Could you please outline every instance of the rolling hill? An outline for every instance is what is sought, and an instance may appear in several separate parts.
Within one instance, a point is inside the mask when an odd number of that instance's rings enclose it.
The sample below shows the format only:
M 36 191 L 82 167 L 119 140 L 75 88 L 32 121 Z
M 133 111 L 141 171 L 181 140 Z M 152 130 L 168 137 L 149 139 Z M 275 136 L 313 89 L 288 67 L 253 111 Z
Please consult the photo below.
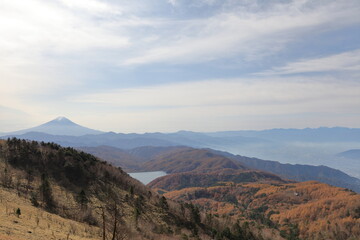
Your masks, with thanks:
M 129 172 L 138 171 L 140 160 L 140 159 L 135 156 L 130 154 L 125 151 L 118 148 L 113 147 L 109 146 L 100 146 L 96 147 L 83 147 L 77 148 L 77 149 L 88 153 L 98 157 L 105 160 L 115 166 L 121 167 L 123 170 Z
M 207 150 L 203 149 L 195 149 L 189 148 L 187 149 L 178 149 L 177 151 L 163 154 L 158 156 L 153 160 L 144 163 L 141 168 L 146 171 L 164 171 L 168 173 L 193 172 L 207 172 L 216 170 L 220 170 L 228 168 L 233 169 L 245 169 L 245 167 L 241 164 L 223 156 L 214 154 Z
M 292 181 L 283 180 L 278 176 L 273 174 L 261 171 L 249 170 L 245 170 L 233 169 L 229 168 L 227 169 L 216 170 L 209 172 L 204 173 L 194 172 L 187 172 L 171 174 L 166 176 L 160 177 L 154 180 L 147 185 L 148 186 L 155 189 L 159 189 L 168 191 L 179 190 L 184 188 L 193 187 L 210 187 L 218 185 L 222 182 L 242 183 L 247 182 L 270 183 L 278 184 L 279 183 L 287 183 Z

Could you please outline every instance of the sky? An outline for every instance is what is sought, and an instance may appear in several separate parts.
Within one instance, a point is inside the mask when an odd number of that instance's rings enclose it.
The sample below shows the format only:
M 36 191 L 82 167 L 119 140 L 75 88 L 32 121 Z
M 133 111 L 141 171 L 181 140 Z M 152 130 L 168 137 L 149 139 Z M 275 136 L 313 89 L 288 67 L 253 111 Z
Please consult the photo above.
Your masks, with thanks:
M 64 116 L 84 126 L 105 131 L 126 132 L 174 132 L 180 130 L 205 131 L 282 128 L 299 128 L 329 126 L 360 127 L 360 0 L 339 1 L 335 0 L 156 0 L 147 1 L 133 0 L 1 0 L 0 5 L 0 132 L 8 132 L 35 126 L 51 120 L 59 116 Z

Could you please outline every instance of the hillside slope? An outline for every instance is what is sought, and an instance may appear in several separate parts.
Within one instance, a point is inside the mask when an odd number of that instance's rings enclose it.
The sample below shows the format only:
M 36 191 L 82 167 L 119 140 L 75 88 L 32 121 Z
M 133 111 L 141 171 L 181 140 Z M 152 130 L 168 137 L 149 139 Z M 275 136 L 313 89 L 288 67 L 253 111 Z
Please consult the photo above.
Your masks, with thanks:
M 6 194 L 0 196 L 10 196 L 15 190 L 20 202 L 26 202 L 17 206 L 24 211 L 24 216 L 29 217 L 26 213 L 30 203 L 41 212 L 47 211 L 52 214 L 81 223 L 97 227 L 101 231 L 95 230 L 96 236 L 103 235 L 103 228 L 108 239 L 152 239 L 161 237 L 161 239 L 180 239 L 186 236 L 199 237 L 203 239 L 211 239 L 208 235 L 212 230 L 206 226 L 196 222 L 187 215 L 181 214 L 179 205 L 165 199 L 129 176 L 119 168 L 114 167 L 105 162 L 99 160 L 93 156 L 70 148 L 63 148 L 56 144 L 31 142 L 17 139 L 10 139 L 6 141 L 0 141 L 0 187 Z M 23 229 L 34 226 L 28 223 L 29 219 L 13 222 L 11 216 L 7 216 L 5 221 L 0 222 L 0 235 L 7 235 L 14 236 L 18 234 L 16 229 Z M 40 230 L 34 232 L 30 230 L 37 239 L 50 239 L 40 234 Z M 57 225 L 49 223 L 48 231 L 59 231 Z M 2 203 L 12 207 L 11 202 L 17 202 L 3 198 Z
M 189 187 L 209 187 L 218 185 L 222 183 L 230 182 L 235 183 L 253 182 L 266 183 L 273 183 L 275 184 L 292 182 L 284 180 L 277 176 L 267 172 L 251 170 L 227 169 L 220 170 L 203 173 L 196 172 L 190 172 L 178 173 L 172 174 L 157 178 L 148 184 L 149 187 L 169 191 L 177 190 Z
M 334 187 L 316 182 L 305 182 L 301 183 L 281 184 L 251 183 L 238 183 L 240 184 L 229 183 L 226 185 L 221 184 L 211 187 L 190 187 L 175 191 L 170 191 L 164 194 L 168 198 L 178 201 L 185 202 L 191 202 L 202 207 L 203 211 L 208 211 L 208 222 L 216 224 L 215 220 L 224 218 L 228 219 L 229 224 L 236 221 L 247 222 L 252 226 L 262 229 L 269 228 L 275 230 L 279 230 L 281 236 L 287 239 L 300 239 L 337 240 L 341 239 L 346 240 L 351 240 L 360 239 L 360 195 L 344 189 Z M 268 239 L 276 239 L 272 237 Z
M 115 147 L 107 146 L 99 146 L 95 147 L 78 147 L 77 149 L 91 154 L 105 160 L 109 162 L 115 166 L 120 167 L 128 172 L 134 172 L 143 171 L 142 166 L 141 168 L 142 163 L 150 161 L 156 158 L 157 156 L 182 150 L 188 148 L 186 147 L 175 146 L 171 147 L 161 147 L 147 146 L 130 149 L 120 149 Z
M 125 171 L 130 172 L 138 171 L 140 160 L 139 158 L 128 153 L 124 150 L 115 147 L 107 146 L 100 146 L 96 147 L 80 147 L 76 149 L 78 149 L 87 153 L 88 153 L 105 160 L 115 166 L 120 167 Z
M 97 240 L 101 238 L 101 228 L 97 226 L 93 226 L 88 224 L 61 217 L 60 216 L 46 211 L 32 205 L 31 201 L 25 198 L 19 197 L 16 189 L 12 189 L 0 187 L 0 239 L 5 240 L 27 240 L 50 239 L 62 239 L 85 240 Z M 21 214 L 17 216 L 16 211 L 19 207 Z
M 168 173 L 175 173 L 195 171 L 198 172 L 207 172 L 217 170 L 221 170 L 226 168 L 235 169 L 246 169 L 243 165 L 228 158 L 224 157 L 220 155 L 214 154 L 207 150 L 203 149 L 198 149 L 186 148 L 188 149 L 183 149 L 173 152 L 163 154 L 158 156 L 153 160 L 145 163 L 140 167 L 147 171 L 164 171 Z

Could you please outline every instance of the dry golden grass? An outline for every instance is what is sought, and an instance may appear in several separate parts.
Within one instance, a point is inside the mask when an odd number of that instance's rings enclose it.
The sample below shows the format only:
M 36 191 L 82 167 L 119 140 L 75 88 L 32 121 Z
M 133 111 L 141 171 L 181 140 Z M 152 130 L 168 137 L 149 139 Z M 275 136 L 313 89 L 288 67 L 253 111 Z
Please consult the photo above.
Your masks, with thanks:
M 38 208 L 33 207 L 28 200 L 18 197 L 16 193 L 0 187 L 0 240 L 38 240 L 42 239 L 47 240 L 53 239 L 62 240 L 83 240 L 100 239 L 100 228 L 91 226 L 71 220 L 63 218 L 57 215 L 49 213 Z M 21 214 L 18 218 L 15 213 L 17 208 L 20 208 Z

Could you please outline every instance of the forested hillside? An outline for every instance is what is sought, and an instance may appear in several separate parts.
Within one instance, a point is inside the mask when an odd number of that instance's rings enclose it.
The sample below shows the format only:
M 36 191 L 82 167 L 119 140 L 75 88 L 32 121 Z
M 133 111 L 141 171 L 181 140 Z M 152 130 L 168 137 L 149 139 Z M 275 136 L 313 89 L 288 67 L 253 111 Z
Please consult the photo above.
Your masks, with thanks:
M 204 150 L 195 150 L 186 152 L 179 152 L 172 156 L 165 155 L 162 160 L 147 162 L 153 166 L 157 166 L 160 162 L 168 169 L 176 169 L 181 172 L 173 173 L 153 180 L 148 185 L 169 198 L 181 202 L 190 202 L 196 205 L 203 211 L 207 213 L 207 225 L 217 225 L 219 220 L 227 222 L 231 225 L 240 222 L 249 224 L 251 231 L 268 239 L 276 239 L 280 236 L 271 234 L 279 233 L 281 237 L 291 240 L 298 239 L 317 239 L 321 240 L 334 239 L 354 240 L 360 238 L 360 195 L 348 189 L 340 188 L 313 181 L 298 183 L 289 180 L 285 180 L 273 174 L 259 170 L 239 169 L 237 165 L 227 164 L 223 165 L 213 164 L 217 158 L 216 154 L 211 155 Z M 186 161 L 190 167 L 194 162 L 197 167 L 186 170 L 183 166 Z M 200 166 L 213 166 L 206 168 L 197 169 Z M 190 162 L 189 157 L 193 156 L 194 160 Z M 227 162 L 235 161 L 227 158 Z M 257 233 L 254 229 L 258 229 Z
M 164 193 L 164 197 L 180 202 L 191 202 L 207 213 L 206 224 L 211 225 L 219 224 L 216 220 L 227 221 L 229 225 L 239 222 L 246 223 L 253 228 L 260 229 L 261 234 L 267 239 L 277 239 L 269 233 L 279 232 L 281 237 L 291 240 L 297 239 L 340 240 L 354 240 L 360 238 L 360 195 L 349 190 L 330 186 L 316 182 L 290 183 L 282 183 L 278 181 L 260 182 L 250 182 L 237 183 L 231 180 L 226 182 L 220 181 L 216 183 L 212 182 L 212 186 L 199 187 L 196 180 L 198 176 L 187 174 L 187 187 L 173 188 L 179 174 L 173 174 L 156 180 L 148 185 Z M 170 178 L 175 178 L 171 182 Z
M 45 213 L 49 218 L 62 217 L 64 224 L 68 224 L 67 220 L 85 224 L 91 233 L 87 233 L 97 240 L 106 235 L 106 239 L 152 239 L 161 237 L 161 239 L 176 239 L 191 238 L 210 239 L 216 230 L 195 221 L 191 214 L 191 204 L 184 209 L 178 204 L 167 200 L 129 176 L 119 168 L 114 167 L 86 153 L 77 151 L 71 148 L 63 148 L 53 143 L 41 143 L 16 139 L 10 139 L 0 142 L 0 177 L 1 199 L 3 205 L 18 207 L 21 214 L 6 208 L 6 214 L 1 216 L 0 234 L 19 239 L 27 239 L 26 232 L 16 231 L 18 225 L 22 230 L 26 226 L 33 227 L 29 230 L 38 239 L 49 239 L 48 237 L 40 235 L 40 228 L 27 223 L 35 221 L 27 218 L 34 217 L 44 221 L 42 217 Z M 57 233 L 58 228 L 49 220 L 48 230 L 54 235 L 64 235 L 63 231 Z M 65 232 L 69 239 L 77 234 L 71 232 Z M 13 220 L 13 214 L 18 216 L 19 220 Z M 32 215 L 30 215 L 27 209 L 31 209 Z M 81 230 L 84 236 L 86 230 Z M 19 205 L 14 205 L 15 201 Z
M 225 168 L 234 169 L 246 169 L 243 165 L 238 162 L 234 161 L 230 159 L 217 154 L 214 154 L 207 150 L 203 149 L 198 149 L 189 148 L 185 149 L 180 149 L 176 151 L 171 152 L 167 152 L 163 154 L 159 155 L 154 159 L 145 163 L 141 167 L 142 169 L 148 171 L 156 171 L 160 170 L 165 171 L 168 173 L 176 173 L 193 171 L 200 172 L 207 172 L 215 170 L 220 170 Z

